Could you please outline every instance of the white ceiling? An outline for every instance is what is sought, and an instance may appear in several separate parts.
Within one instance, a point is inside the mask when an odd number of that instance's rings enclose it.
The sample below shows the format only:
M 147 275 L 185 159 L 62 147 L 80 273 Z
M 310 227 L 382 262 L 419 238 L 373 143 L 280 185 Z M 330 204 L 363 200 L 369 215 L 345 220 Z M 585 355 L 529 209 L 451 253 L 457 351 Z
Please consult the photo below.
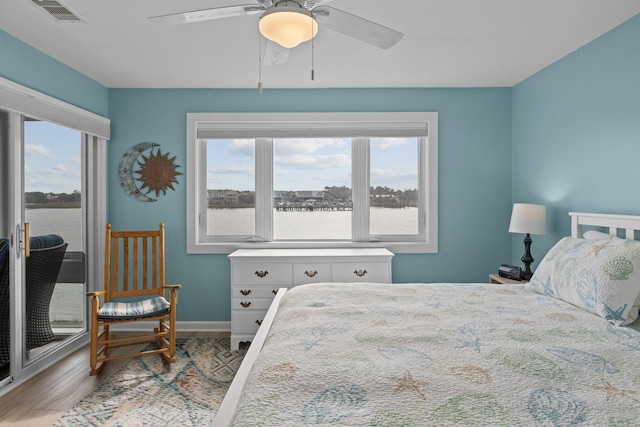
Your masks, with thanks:
M 627 20 L 640 12 L 640 0 L 332 0 L 330 6 L 387 26 L 404 33 L 403 39 L 389 50 L 383 50 L 329 30 L 321 29 L 314 43 L 315 80 L 311 81 L 311 53 L 310 42 L 292 49 L 287 64 L 261 67 L 264 88 L 389 87 L 479 87 L 512 86 Z M 252 4 L 256 0 L 59 0 L 84 19 L 85 23 L 67 24 L 57 22 L 28 0 L 2 0 L 0 7 L 0 28 L 8 33 L 110 88 L 255 88 L 258 81 L 258 15 L 242 16 L 184 25 L 164 26 L 148 22 L 147 17 L 178 12 L 242 4 Z

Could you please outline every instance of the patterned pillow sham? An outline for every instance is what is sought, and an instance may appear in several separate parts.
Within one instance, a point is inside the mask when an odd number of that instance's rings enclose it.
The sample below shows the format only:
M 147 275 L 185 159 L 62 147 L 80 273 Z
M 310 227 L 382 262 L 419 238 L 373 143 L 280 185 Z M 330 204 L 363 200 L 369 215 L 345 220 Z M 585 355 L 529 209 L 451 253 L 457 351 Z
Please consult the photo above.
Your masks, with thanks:
M 601 232 L 594 230 L 589 230 L 582 235 L 586 239 L 611 239 L 618 238 L 617 236 L 606 233 Z
M 640 306 L 640 241 L 615 238 L 594 240 L 566 237 L 558 242 L 544 257 L 530 281 L 526 286 L 533 291 L 565 301 L 585 310 L 598 315 L 619 326 L 630 324 L 638 318 Z

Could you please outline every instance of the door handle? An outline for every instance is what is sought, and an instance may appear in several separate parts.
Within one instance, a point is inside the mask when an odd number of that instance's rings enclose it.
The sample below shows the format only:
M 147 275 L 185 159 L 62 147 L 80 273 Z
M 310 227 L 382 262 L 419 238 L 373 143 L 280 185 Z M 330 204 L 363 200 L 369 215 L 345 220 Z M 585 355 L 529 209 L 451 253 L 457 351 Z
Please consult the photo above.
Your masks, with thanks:
M 17 246 L 18 254 L 20 250 L 24 250 L 25 257 L 30 257 L 30 241 L 29 237 L 30 233 L 30 224 L 25 222 L 22 229 L 19 224 L 16 227 L 17 242 Z
M 25 222 L 24 227 L 24 239 L 25 257 L 29 258 L 30 254 L 30 224 Z

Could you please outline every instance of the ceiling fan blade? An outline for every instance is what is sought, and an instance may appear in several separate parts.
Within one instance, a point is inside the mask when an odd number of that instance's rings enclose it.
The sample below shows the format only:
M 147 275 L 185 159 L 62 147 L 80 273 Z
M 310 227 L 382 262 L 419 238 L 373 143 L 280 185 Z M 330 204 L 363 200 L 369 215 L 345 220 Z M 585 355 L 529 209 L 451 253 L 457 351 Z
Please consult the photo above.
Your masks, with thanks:
M 172 14 L 150 17 L 147 19 L 152 22 L 163 24 L 181 24 L 211 20 L 236 16 L 255 14 L 265 10 L 264 6 L 257 4 L 251 4 L 249 5 L 243 5 L 206 9 Z
M 315 8 L 324 4 L 332 2 L 334 0 L 305 0 L 301 2 L 302 6 L 308 10 L 312 10 Z
M 262 60 L 262 64 L 266 66 L 274 65 L 278 65 L 286 63 L 288 59 L 290 49 L 283 47 L 277 43 L 270 40 L 267 40 Z
M 331 7 L 323 6 L 312 9 L 313 13 L 320 24 L 320 28 L 327 28 L 386 50 L 398 43 L 403 36 L 403 33 L 357 16 Z

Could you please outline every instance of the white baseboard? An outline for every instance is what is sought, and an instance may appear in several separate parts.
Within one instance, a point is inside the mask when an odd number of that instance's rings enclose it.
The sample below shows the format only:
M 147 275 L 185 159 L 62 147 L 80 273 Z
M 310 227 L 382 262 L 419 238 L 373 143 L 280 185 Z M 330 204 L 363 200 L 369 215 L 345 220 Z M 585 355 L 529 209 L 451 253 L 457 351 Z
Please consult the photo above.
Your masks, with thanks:
M 231 332 L 231 325 L 230 321 L 176 321 L 176 332 Z M 142 321 L 138 322 L 134 322 L 118 325 L 111 325 L 110 329 L 113 331 L 139 331 L 152 330 L 157 325 L 156 321 Z

